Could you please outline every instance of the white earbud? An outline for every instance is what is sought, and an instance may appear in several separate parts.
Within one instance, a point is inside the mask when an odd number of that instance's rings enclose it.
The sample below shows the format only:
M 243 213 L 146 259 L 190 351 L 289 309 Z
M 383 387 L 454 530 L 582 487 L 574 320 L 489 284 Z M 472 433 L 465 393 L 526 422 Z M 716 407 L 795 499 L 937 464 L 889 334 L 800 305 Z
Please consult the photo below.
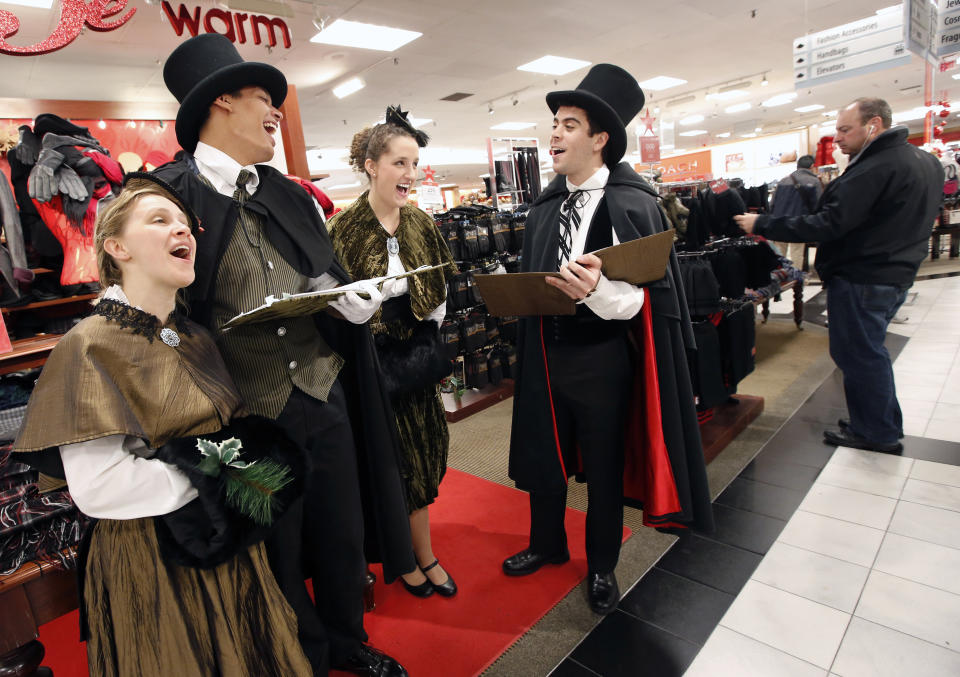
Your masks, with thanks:
M 870 125 L 869 131 L 868 134 L 872 134 L 874 132 L 875 128 L 875 126 L 874 125 Z

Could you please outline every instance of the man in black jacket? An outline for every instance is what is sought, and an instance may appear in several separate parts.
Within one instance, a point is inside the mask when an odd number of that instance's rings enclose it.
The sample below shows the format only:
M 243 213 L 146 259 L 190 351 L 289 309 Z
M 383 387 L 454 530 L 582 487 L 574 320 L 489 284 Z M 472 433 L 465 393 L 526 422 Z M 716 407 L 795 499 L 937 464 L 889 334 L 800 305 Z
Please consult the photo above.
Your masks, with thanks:
M 772 199 L 771 216 L 796 216 L 813 214 L 823 190 L 822 185 L 817 175 L 810 169 L 814 163 L 814 158 L 810 155 L 804 155 L 797 160 L 797 169 L 779 182 Z M 804 243 L 777 243 L 783 255 L 792 261 L 798 269 L 804 261 Z
M 586 534 L 589 606 L 603 615 L 616 608 L 620 593 L 614 573 L 621 543 L 624 495 L 643 502 L 645 523 L 655 526 L 712 526 L 709 492 L 685 350 L 695 344 L 674 255 L 663 279 L 646 288 L 608 279 L 602 272 L 599 258 L 587 252 L 666 230 L 666 217 L 658 206 L 655 191 L 625 163 L 620 163 L 628 142 L 624 127 L 643 106 L 644 98 L 635 78 L 617 66 L 595 65 L 575 90 L 548 93 L 547 103 L 554 115 L 550 146 L 556 178 L 534 203 L 527 220 L 521 270 L 559 272 L 560 277 L 547 280 L 578 302 L 576 315 L 521 318 L 509 472 L 519 488 L 530 492 L 531 528 L 529 547 L 503 561 L 503 571 L 510 576 L 530 575 L 546 564 L 562 564 L 569 559 L 564 523 L 568 476 L 583 472 L 589 492 Z
M 824 432 L 825 443 L 892 453 L 902 452 L 902 415 L 896 396 L 892 366 L 884 342 L 887 327 L 904 300 L 927 253 L 932 226 L 941 201 L 944 176 L 939 160 L 908 143 L 906 127 L 891 128 L 891 110 L 885 100 L 861 97 L 838 114 L 836 143 L 851 159 L 846 171 L 827 186 L 813 215 L 772 217 L 751 215 L 734 217 L 744 230 L 775 240 L 819 243 L 815 266 L 826 288 L 831 356 L 843 374 L 849 419 L 839 421 L 839 429 Z

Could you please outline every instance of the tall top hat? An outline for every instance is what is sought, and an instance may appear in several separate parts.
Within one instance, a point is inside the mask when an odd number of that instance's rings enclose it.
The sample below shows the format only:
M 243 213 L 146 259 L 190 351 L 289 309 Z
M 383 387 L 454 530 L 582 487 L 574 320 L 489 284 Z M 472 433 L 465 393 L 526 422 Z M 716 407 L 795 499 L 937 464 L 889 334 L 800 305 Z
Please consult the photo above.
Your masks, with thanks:
M 609 135 L 606 164 L 612 166 L 619 162 L 626 150 L 627 144 L 626 126 L 643 107 L 645 98 L 637 80 L 622 68 L 609 64 L 594 65 L 575 90 L 549 92 L 545 97 L 551 112 L 555 114 L 561 105 L 575 106 L 586 110 L 593 122 Z
M 286 97 L 287 85 L 285 76 L 277 69 L 269 64 L 244 61 L 231 41 L 224 36 L 216 33 L 206 33 L 186 40 L 173 51 L 165 63 L 163 73 L 165 85 L 180 103 L 176 121 L 176 135 L 181 146 L 191 154 L 196 148 L 201 124 L 211 103 L 220 95 L 250 86 L 261 86 L 268 92 L 275 107 L 279 107 Z

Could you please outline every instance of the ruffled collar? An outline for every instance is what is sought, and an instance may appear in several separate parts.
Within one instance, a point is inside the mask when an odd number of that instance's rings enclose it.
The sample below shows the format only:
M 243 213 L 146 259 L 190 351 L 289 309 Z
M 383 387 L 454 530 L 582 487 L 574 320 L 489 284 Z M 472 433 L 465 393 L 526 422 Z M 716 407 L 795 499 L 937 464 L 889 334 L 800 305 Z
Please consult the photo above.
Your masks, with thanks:
M 175 310 L 170 314 L 165 322 L 161 322 L 156 316 L 130 304 L 129 300 L 119 285 L 112 285 L 105 292 L 93 309 L 92 314 L 101 316 L 108 320 L 117 322 L 121 328 L 130 330 L 134 334 L 144 336 L 151 344 L 155 338 L 160 338 L 163 342 L 172 347 L 179 345 L 179 333 L 191 336 L 184 316 Z

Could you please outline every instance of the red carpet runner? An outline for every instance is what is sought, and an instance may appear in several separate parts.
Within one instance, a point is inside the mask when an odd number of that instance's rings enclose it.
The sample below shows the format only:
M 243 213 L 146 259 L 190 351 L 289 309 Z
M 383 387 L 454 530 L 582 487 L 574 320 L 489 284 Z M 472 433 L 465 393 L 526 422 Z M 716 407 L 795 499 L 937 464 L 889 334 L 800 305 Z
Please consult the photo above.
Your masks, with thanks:
M 412 677 L 464 677 L 481 673 L 587 575 L 584 547 L 585 513 L 568 508 L 566 522 L 572 560 L 564 566 L 547 566 L 531 577 L 509 578 L 499 568 L 503 558 L 527 546 L 529 529 L 528 494 L 451 469 L 445 477 L 437 503 L 430 508 L 434 548 L 445 568 L 452 573 L 461 591 L 450 599 L 435 595 L 423 600 L 413 597 L 397 583 L 386 587 L 379 579 L 376 588 L 377 610 L 366 616 L 365 626 L 373 644 L 402 661 Z M 52 668 L 56 677 L 87 677 L 84 646 L 76 642 L 77 621 L 75 612 L 42 627 L 40 639 L 48 649 L 44 664 Z

